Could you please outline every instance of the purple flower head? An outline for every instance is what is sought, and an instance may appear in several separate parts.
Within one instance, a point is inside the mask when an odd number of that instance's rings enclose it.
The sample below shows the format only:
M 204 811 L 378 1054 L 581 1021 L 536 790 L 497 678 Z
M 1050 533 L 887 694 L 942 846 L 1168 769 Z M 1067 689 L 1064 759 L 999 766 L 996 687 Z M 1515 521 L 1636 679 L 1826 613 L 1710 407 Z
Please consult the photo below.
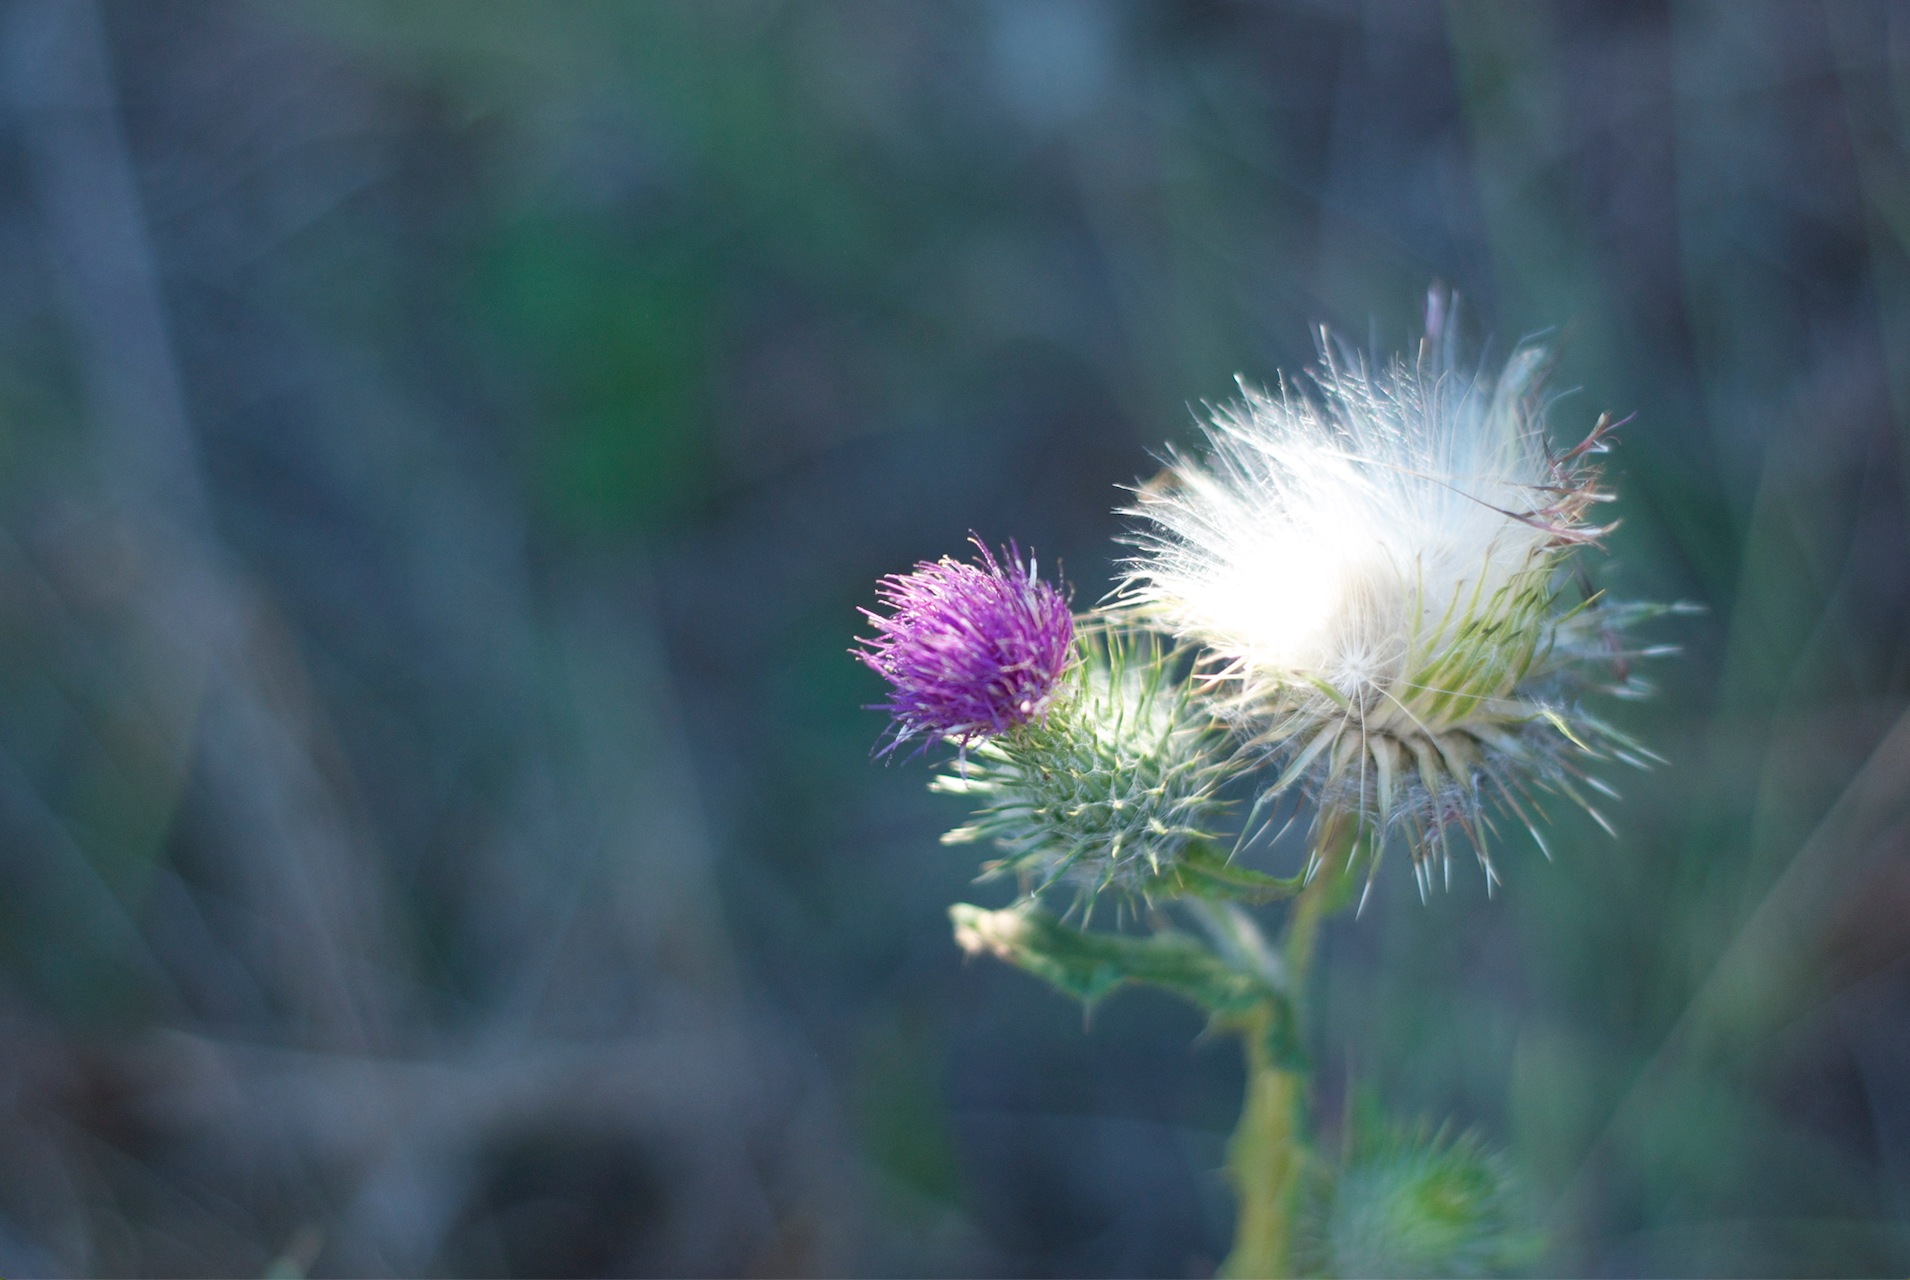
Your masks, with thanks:
M 946 557 L 935 563 L 920 562 L 910 574 L 885 576 L 877 586 L 878 597 L 894 611 L 887 617 L 862 609 L 878 633 L 852 653 L 893 685 L 890 701 L 877 706 L 893 716 L 891 749 L 912 738 L 956 737 L 964 747 L 981 738 L 999 734 L 1045 714 L 1056 686 L 1069 663 L 1075 628 L 1062 591 L 1033 575 L 1032 561 L 1024 567 L 1015 544 L 1009 546 L 1004 566 L 978 538 L 972 538 L 981 555 L 977 564 L 960 563 Z

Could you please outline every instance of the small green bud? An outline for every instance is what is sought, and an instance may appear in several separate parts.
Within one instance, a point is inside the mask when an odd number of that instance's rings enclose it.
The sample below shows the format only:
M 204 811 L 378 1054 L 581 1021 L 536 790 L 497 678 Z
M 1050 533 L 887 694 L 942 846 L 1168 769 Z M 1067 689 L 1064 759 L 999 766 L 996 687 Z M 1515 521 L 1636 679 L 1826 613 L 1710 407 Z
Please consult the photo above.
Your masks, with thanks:
M 1317 1236 L 1307 1251 L 1319 1272 L 1342 1277 L 1444 1276 L 1471 1277 L 1499 1274 L 1535 1260 L 1543 1250 L 1543 1238 L 1525 1222 L 1524 1206 L 1510 1162 L 1470 1132 L 1454 1136 L 1420 1127 L 1392 1131 L 1354 1155 L 1325 1194 L 1314 1223 Z

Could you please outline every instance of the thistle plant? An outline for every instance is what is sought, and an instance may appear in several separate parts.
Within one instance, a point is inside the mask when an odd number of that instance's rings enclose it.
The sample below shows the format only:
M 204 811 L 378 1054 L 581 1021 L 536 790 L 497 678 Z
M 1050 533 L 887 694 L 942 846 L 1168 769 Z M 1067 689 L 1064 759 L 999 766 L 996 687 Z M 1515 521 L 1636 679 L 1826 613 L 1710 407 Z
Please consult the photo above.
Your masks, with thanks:
M 1238 1202 L 1235 1244 L 1221 1274 L 1485 1274 L 1531 1252 L 1509 1164 L 1475 1137 L 1383 1124 L 1334 1169 L 1314 1154 L 1304 1033 L 1310 957 L 1321 921 L 1365 896 L 1389 845 L 1407 851 L 1423 899 L 1464 841 L 1493 885 L 1500 820 L 1509 816 L 1542 850 L 1547 797 L 1574 802 L 1610 829 L 1592 796 L 1617 797 L 1604 772 L 1656 759 L 1586 701 L 1647 694 L 1635 662 L 1670 650 L 1631 643 L 1630 628 L 1675 606 L 1609 603 L 1573 559 L 1601 543 L 1599 459 L 1613 443 L 1609 416 L 1563 449 L 1546 432 L 1545 351 L 1521 347 L 1496 377 L 1456 366 L 1444 298 L 1435 293 L 1419 352 L 1376 369 L 1324 340 L 1318 368 L 1211 412 L 1204 451 L 1168 454 L 1164 473 L 1136 491 L 1131 555 L 1114 596 L 1079 619 L 1014 547 L 885 579 L 859 657 L 891 684 L 889 751 L 906 741 L 950 743 L 956 755 L 932 785 L 976 804 L 972 818 L 943 839 L 994 845 L 981 879 L 1013 878 L 1019 895 L 1009 908 L 951 907 L 958 944 L 1014 963 L 1090 1006 L 1129 982 L 1162 986 L 1192 1001 L 1246 1047 L 1248 1089 L 1226 1165 Z M 1306 858 L 1287 878 L 1247 868 L 1236 858 L 1283 808 L 1311 814 Z M 1152 933 L 1088 928 L 1097 900 L 1151 907 Z M 1250 907 L 1284 901 L 1283 931 L 1271 939 Z M 1223 799 L 1252 796 L 1236 813 Z

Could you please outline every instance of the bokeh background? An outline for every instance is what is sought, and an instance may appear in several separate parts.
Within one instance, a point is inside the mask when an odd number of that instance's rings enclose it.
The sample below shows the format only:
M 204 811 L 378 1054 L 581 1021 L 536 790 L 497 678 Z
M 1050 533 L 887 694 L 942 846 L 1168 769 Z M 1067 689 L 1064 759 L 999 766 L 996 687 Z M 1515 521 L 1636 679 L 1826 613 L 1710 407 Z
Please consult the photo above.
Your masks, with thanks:
M 1544 331 L 1561 345 L 1557 431 L 1632 413 L 1611 467 L 1623 523 L 1594 573 L 1617 596 L 1703 601 L 1710 614 L 1661 624 L 1660 697 L 1614 713 L 1672 762 L 1624 783 L 1617 840 L 1559 811 L 1553 863 L 1508 840 L 1496 899 L 1470 867 L 1423 907 L 1402 864 L 1327 940 L 1316 1043 L 1324 1114 L 1363 1081 L 1401 1112 L 1475 1126 L 1519 1160 L 1562 1274 L 1899 1274 L 1910 1268 L 1910 747 L 1905 428 L 1910 425 L 1910 9 L 1858 0 L 776 3 L 8 1 L 0 11 L 0 1273 L 20 1275 L 1207 1275 L 1227 1247 L 1231 1207 L 1216 1171 L 1241 1084 L 1234 1049 L 1163 995 L 1122 994 L 1091 1017 L 1017 972 L 959 959 L 943 912 L 951 900 L 1001 901 L 937 835 L 963 815 L 916 763 L 872 764 L 879 684 L 845 653 L 876 578 L 983 537 L 1031 545 L 1090 604 L 1109 586 L 1121 496 L 1206 402 L 1309 361 L 1320 322 L 1381 353 L 1410 344 L 1429 283 L 1449 282 L 1486 359 Z

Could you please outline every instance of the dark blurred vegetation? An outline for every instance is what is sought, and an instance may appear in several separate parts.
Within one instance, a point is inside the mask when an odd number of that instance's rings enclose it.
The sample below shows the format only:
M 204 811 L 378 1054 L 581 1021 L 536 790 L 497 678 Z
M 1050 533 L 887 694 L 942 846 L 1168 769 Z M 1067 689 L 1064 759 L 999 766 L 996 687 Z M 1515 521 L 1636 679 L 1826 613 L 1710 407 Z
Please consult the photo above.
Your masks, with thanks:
M 1318 321 L 1384 350 L 1409 344 L 1430 281 L 1456 286 L 1486 350 L 1557 327 L 1563 434 L 1630 412 L 1613 468 L 1624 523 L 1596 575 L 1617 596 L 1703 600 L 1656 700 L 1617 713 L 1673 763 L 1626 783 L 1617 841 L 1561 810 L 1552 862 L 1509 842 L 1496 900 L 1470 871 L 1423 907 L 1403 866 L 1328 939 L 1318 1054 L 1325 1115 L 1358 1079 L 1400 1110 L 1478 1126 L 1525 1166 L 1564 1274 L 1869 1274 L 1910 1270 L 1910 746 L 1904 438 L 1910 397 L 1910 10 L 1883 2 L 1317 3 L 203 3 L 11 0 L 0 34 L 0 1069 L 0 1273 L 29 1274 L 1203 1274 L 1226 1249 L 1231 1204 L 1215 1172 L 1239 1095 L 1235 1054 L 1164 997 L 1123 995 L 1091 1019 L 1022 974 L 958 962 L 943 909 L 971 896 L 972 852 L 935 843 L 961 815 L 916 765 L 873 766 L 875 680 L 844 653 L 876 576 L 960 548 L 970 528 L 1062 562 L 1083 605 L 1108 586 L 1120 493 L 1206 401 L 1309 360 Z

